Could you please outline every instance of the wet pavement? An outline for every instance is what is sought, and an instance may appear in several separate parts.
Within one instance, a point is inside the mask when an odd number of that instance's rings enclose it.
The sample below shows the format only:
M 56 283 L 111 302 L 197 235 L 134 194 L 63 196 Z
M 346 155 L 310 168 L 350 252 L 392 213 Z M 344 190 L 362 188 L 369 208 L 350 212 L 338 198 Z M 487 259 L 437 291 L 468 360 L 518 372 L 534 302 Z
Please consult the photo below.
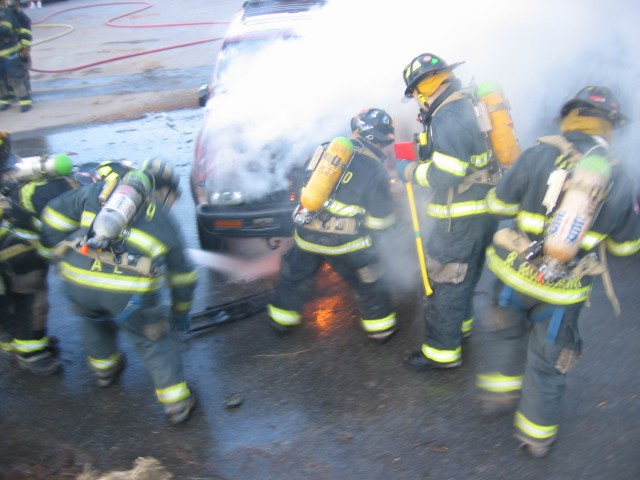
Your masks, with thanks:
M 396 252 L 413 251 L 413 237 L 405 224 L 384 252 L 395 278 L 394 289 L 401 330 L 387 345 L 373 345 L 359 328 L 357 311 L 345 285 L 328 269 L 321 273 L 313 300 L 305 309 L 303 326 L 285 338 L 269 330 L 264 312 L 182 339 L 186 376 L 200 403 L 192 418 L 180 427 L 168 427 L 154 396 L 152 383 L 140 359 L 123 337 L 121 346 L 130 361 L 119 383 L 107 389 L 97 389 L 86 363 L 76 319 L 68 307 L 60 280 L 52 273 L 50 333 L 59 337 L 64 374 L 50 378 L 35 378 L 23 372 L 7 357 L 0 359 L 0 479 L 71 479 L 87 465 L 99 471 L 130 469 L 136 457 L 154 456 L 178 479 L 272 480 L 395 479 L 603 479 L 630 480 L 640 478 L 640 425 L 638 409 L 640 379 L 637 374 L 640 334 L 637 318 L 640 302 L 636 291 L 639 257 L 610 260 L 624 315 L 615 320 L 600 283 L 596 282 L 591 307 L 584 310 L 582 324 L 585 347 L 583 358 L 569 378 L 559 439 L 550 457 L 534 461 L 521 453 L 511 435 L 512 416 L 481 417 L 473 401 L 475 368 L 483 361 L 481 324 L 463 348 L 464 366 L 448 372 L 416 373 L 401 365 L 405 352 L 417 348 L 424 328 L 419 314 L 420 278 L 414 263 L 410 268 L 393 261 Z M 75 162 L 127 159 L 137 163 L 159 151 L 175 165 L 186 188 L 193 141 L 203 111 L 189 109 L 150 115 L 143 120 L 88 127 L 30 138 L 28 134 L 16 142 L 16 152 L 24 156 L 40 153 L 70 152 Z M 193 312 L 274 287 L 275 274 L 254 282 L 235 282 L 202 268 Z M 180 219 L 189 248 L 198 248 L 192 203 L 187 190 L 173 211 Z M 280 254 L 259 241 L 246 241 L 233 249 L 233 253 L 261 257 Z M 476 295 L 477 306 L 488 301 L 490 287 L 484 278 Z M 238 407 L 224 408 L 229 400 L 241 403 Z
M 585 347 L 583 358 L 569 378 L 559 440 L 549 458 L 534 461 L 521 453 L 511 435 L 512 416 L 481 417 L 474 405 L 474 373 L 483 358 L 481 324 L 463 348 L 464 366 L 448 372 L 416 373 L 402 366 L 402 356 L 420 345 L 423 329 L 420 313 L 420 275 L 415 262 L 398 262 L 399 251 L 413 259 L 414 237 L 405 224 L 383 250 L 394 277 L 394 290 L 401 330 L 387 345 L 370 344 L 358 324 L 358 315 L 347 288 L 329 269 L 321 272 L 313 300 L 304 311 L 304 325 L 285 338 L 269 330 L 264 312 L 182 338 L 186 376 L 200 403 L 189 422 L 176 428 L 166 424 L 144 365 L 123 337 L 121 345 L 129 363 L 119 383 L 107 389 L 97 389 L 86 363 L 77 321 L 65 298 L 63 286 L 55 274 L 50 275 L 51 334 L 59 337 L 64 374 L 51 378 L 35 378 L 19 370 L 10 358 L 0 356 L 0 479 L 70 479 L 89 467 L 98 471 L 129 470 L 137 457 L 155 456 L 177 479 L 250 480 L 418 479 L 633 480 L 640 478 L 639 345 L 637 278 L 640 257 L 610 260 L 623 315 L 615 319 L 599 281 L 581 321 Z M 203 113 L 195 107 L 197 87 L 210 76 L 215 43 L 64 74 L 34 74 L 34 109 L 24 115 L 11 110 L 0 118 L 3 128 L 13 128 L 17 154 L 69 153 L 76 163 L 114 159 L 139 163 L 156 154 L 172 162 L 181 176 L 185 194 L 174 208 L 189 248 L 198 248 L 193 206 L 187 187 L 194 142 Z M 168 44 L 167 37 L 151 29 L 124 33 L 98 29 L 105 19 L 123 12 L 123 7 L 112 5 L 82 10 L 50 22 L 73 22 L 86 41 L 96 42 L 76 52 L 77 36 L 34 47 L 34 59 L 40 69 L 77 65 L 138 48 L 153 48 Z M 257 281 L 231 282 L 229 278 L 199 266 L 200 279 L 193 312 L 272 289 L 277 277 L 272 273 Z M 227 20 L 242 1 L 191 0 L 186 10 L 182 1 L 158 0 L 155 8 L 133 19 L 142 24 L 194 19 Z M 273 252 L 260 240 L 234 243 L 231 253 L 261 259 L 281 255 L 286 243 Z M 184 41 L 219 35 L 224 28 L 178 30 L 175 38 Z M 80 0 L 53 3 L 31 13 L 36 21 L 55 9 L 93 3 Z M 476 293 L 477 306 L 488 301 L 490 288 L 485 277 Z M 68 54 L 64 64 L 46 63 L 57 49 Z M 124 118 L 131 113 L 141 120 L 93 125 L 87 124 Z M 230 400 L 240 404 L 227 409 Z

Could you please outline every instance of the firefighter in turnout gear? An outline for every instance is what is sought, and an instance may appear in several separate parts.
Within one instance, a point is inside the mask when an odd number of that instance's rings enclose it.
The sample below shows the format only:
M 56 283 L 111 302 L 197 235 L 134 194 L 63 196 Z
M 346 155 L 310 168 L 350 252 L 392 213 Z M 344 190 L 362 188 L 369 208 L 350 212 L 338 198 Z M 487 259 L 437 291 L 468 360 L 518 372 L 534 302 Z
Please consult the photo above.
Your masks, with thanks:
M 485 197 L 489 190 L 493 167 L 486 138 L 479 127 L 473 107 L 452 70 L 461 63 L 449 65 L 441 58 L 428 52 L 415 57 L 404 69 L 405 99 L 415 98 L 420 107 L 419 120 L 424 130 L 417 135 L 419 162 L 399 160 L 397 166 L 399 179 L 430 189 L 432 193 L 427 209 L 425 257 L 433 294 L 426 299 L 424 310 L 425 334 L 420 351 L 415 351 L 404 359 L 408 366 L 421 370 L 459 367 L 462 363 L 462 339 L 470 334 L 474 320 L 473 301 L 474 292 L 483 270 L 486 249 L 497 227 L 497 219 L 488 213 Z
M 477 376 L 481 406 L 488 415 L 511 409 L 515 410 L 515 435 L 526 451 L 537 458 L 546 455 L 558 434 L 562 397 L 566 387 L 566 376 L 579 360 L 582 346 L 578 323 L 580 312 L 590 293 L 593 275 L 601 274 L 605 288 L 615 305 L 604 258 L 607 251 L 615 255 L 630 255 L 640 251 L 640 221 L 629 201 L 633 184 L 622 165 L 609 155 L 612 130 L 624 124 L 625 120 L 611 91 L 604 87 L 586 87 L 562 106 L 560 118 L 560 135 L 539 138 L 535 145 L 524 151 L 487 197 L 492 213 L 515 219 L 513 227 L 499 230 L 487 250 L 487 266 L 496 278 L 495 302 L 480 315 L 481 324 L 486 327 L 486 359 Z
M 301 310 L 311 291 L 316 273 L 325 262 L 346 281 L 354 292 L 361 317 L 361 326 L 370 338 L 379 343 L 385 343 L 396 331 L 396 315 L 382 265 L 374 248 L 375 237 L 395 223 L 394 205 L 391 198 L 389 177 L 383 165 L 385 157 L 383 149 L 394 141 L 395 136 L 393 120 L 384 110 L 374 108 L 362 111 L 351 120 L 352 139 L 341 137 L 320 148 L 309 164 L 308 171 L 313 168 L 319 152 L 325 152 L 302 190 L 301 207 L 293 216 L 296 222 L 294 246 L 283 256 L 279 281 L 274 300 L 267 308 L 271 326 L 282 332 L 288 331 L 301 323 Z M 323 158 L 329 158 L 332 167 L 337 168 L 334 155 L 326 154 L 335 144 L 348 147 L 342 158 L 344 164 L 328 197 L 319 201 L 320 208 L 314 212 L 305 208 L 307 197 L 311 205 L 317 192 L 309 191 L 316 187 L 317 175 L 323 175 Z
M 26 112 L 32 108 L 31 90 L 29 69 L 31 61 L 30 54 L 32 35 L 30 18 L 23 12 L 17 0 L 10 7 L 7 0 L 0 0 L 0 111 L 8 109 L 11 105 L 14 99 L 18 100 L 21 112 Z
M 62 368 L 56 356 L 55 341 L 47 336 L 47 326 L 49 305 L 47 277 L 49 264 L 37 254 L 37 243 L 40 227 L 40 216 L 46 204 L 54 198 L 76 187 L 72 176 L 15 180 L 12 174 L 22 159 L 11 152 L 10 134 L 0 131 L 0 196 L 2 200 L 2 223 L 0 227 L 0 346 L 5 353 L 13 353 L 19 367 L 31 373 L 43 376 L 57 374 Z M 67 156 L 69 169 L 71 163 Z
M 151 375 L 157 396 L 171 425 L 186 421 L 195 403 L 183 375 L 183 366 L 179 346 L 171 330 L 186 332 L 190 327 L 190 311 L 197 275 L 191 261 L 186 255 L 183 237 L 169 210 L 178 193 L 178 179 L 169 164 L 157 159 L 144 162 L 142 170 L 132 169 L 122 177 L 116 175 L 61 196 L 50 203 L 43 213 L 42 252 L 50 258 L 58 257 L 57 270 L 67 285 L 67 294 L 75 309 L 82 317 L 82 333 L 88 356 L 89 365 L 96 375 L 98 387 L 107 387 L 115 382 L 125 366 L 125 358 L 117 349 L 117 333 L 120 328 L 137 349 Z M 171 307 L 162 304 L 160 290 L 166 279 L 171 291 Z M 113 239 L 102 236 L 113 225 L 120 225 Z

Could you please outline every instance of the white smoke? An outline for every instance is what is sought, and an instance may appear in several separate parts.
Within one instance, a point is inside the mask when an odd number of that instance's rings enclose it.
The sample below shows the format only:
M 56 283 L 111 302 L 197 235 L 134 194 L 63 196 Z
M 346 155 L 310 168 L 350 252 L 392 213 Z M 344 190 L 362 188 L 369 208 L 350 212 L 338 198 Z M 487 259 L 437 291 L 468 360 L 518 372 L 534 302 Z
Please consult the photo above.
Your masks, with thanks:
M 640 10 L 632 0 L 605 1 L 601 0 L 504 0 L 429 2 L 422 0 L 396 0 L 392 2 L 373 2 L 369 0 L 329 0 L 328 4 L 301 33 L 301 38 L 277 43 L 229 69 L 224 74 L 222 92 L 208 103 L 209 150 L 218 151 L 214 169 L 219 179 L 227 170 L 255 198 L 287 185 L 286 174 L 292 164 L 302 165 L 318 144 L 340 134 L 349 134 L 349 119 L 364 107 L 384 108 L 396 118 L 398 140 L 408 140 L 417 128 L 415 103 L 400 103 L 404 88 L 401 71 L 411 59 L 424 51 L 438 54 L 450 63 L 466 61 L 454 71 L 463 82 L 493 80 L 501 84 L 510 101 L 519 139 L 525 149 L 537 136 L 555 132 L 554 120 L 563 102 L 587 85 L 603 85 L 611 88 L 620 101 L 623 112 L 631 117 L 636 116 L 640 106 L 636 83 L 640 76 L 640 60 L 634 47 L 640 44 Z M 632 163 L 640 141 L 638 124 L 632 124 L 617 132 L 615 148 L 623 160 Z
M 623 113 L 638 120 L 615 133 L 613 146 L 622 161 L 633 167 L 640 140 L 640 98 L 636 84 L 640 76 L 640 57 L 636 54 L 640 39 L 640 11 L 635 0 L 483 0 L 451 0 L 444 2 L 417 0 L 374 1 L 368 0 L 330 0 L 312 24 L 305 27 L 300 39 L 280 43 L 250 59 L 253 74 L 244 74 L 243 64 L 230 69 L 225 76 L 225 93 L 208 104 L 210 137 L 222 153 L 215 163 L 220 170 L 222 160 L 240 183 L 257 198 L 274 188 L 286 186 L 285 174 L 292 164 L 302 165 L 317 145 L 339 134 L 349 134 L 350 118 L 363 108 L 376 107 L 386 109 L 396 120 L 397 141 L 409 141 L 419 126 L 415 120 L 418 109 L 414 102 L 400 103 L 405 87 L 402 77 L 403 68 L 415 57 L 424 52 L 436 53 L 450 63 L 466 61 L 454 71 L 464 84 L 489 80 L 500 83 L 510 101 L 517 133 L 523 148 L 530 146 L 536 137 L 557 132 L 555 119 L 563 103 L 586 85 L 609 86 L 619 100 Z M 402 249 L 387 246 L 392 256 L 394 283 L 401 286 L 414 283 L 405 273 L 416 269 L 416 251 L 410 247 L 403 260 L 398 254 Z M 273 171 L 258 167 L 266 164 L 269 156 L 273 156 L 278 167 Z

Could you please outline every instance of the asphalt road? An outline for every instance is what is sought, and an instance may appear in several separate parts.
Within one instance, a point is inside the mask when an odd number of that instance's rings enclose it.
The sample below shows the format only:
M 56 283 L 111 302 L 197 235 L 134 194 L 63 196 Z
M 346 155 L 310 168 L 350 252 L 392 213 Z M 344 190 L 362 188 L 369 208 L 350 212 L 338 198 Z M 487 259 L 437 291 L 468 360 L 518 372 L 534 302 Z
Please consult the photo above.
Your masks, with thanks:
M 402 355 L 420 344 L 423 328 L 420 316 L 419 271 L 397 262 L 398 252 L 412 251 L 414 239 L 405 227 L 384 251 L 398 280 L 393 285 L 402 330 L 384 346 L 372 345 L 360 330 L 354 303 L 343 283 L 328 270 L 322 274 L 302 327 L 289 337 L 279 337 L 268 328 L 264 312 L 182 339 L 187 378 L 198 397 L 199 406 L 190 422 L 175 429 L 166 425 L 144 366 L 125 340 L 121 346 L 131 360 L 120 382 L 109 389 L 97 389 L 88 370 L 75 317 L 65 299 L 63 284 L 51 274 L 51 334 L 60 337 L 65 372 L 53 378 L 34 378 L 20 371 L 7 356 L 0 360 L 0 479 L 74 479 L 84 468 L 102 471 L 130 469 L 137 457 L 156 457 L 176 479 L 247 480 L 417 479 L 634 480 L 640 477 L 640 419 L 638 411 L 640 344 L 637 285 L 640 256 L 611 260 L 614 282 L 624 312 L 615 319 L 598 281 L 581 323 L 585 345 L 583 358 L 569 378 L 559 440 L 549 458 L 534 461 L 520 453 L 511 435 L 512 416 L 481 417 L 474 405 L 474 374 L 483 357 L 481 324 L 464 348 L 464 366 L 451 372 L 416 373 L 402 366 Z M 211 56 L 212 44 L 186 48 L 147 73 L 116 62 L 72 73 L 33 75 L 35 109 L 22 115 L 15 108 L 0 114 L 1 127 L 16 132 L 16 149 L 22 156 L 67 151 L 77 160 L 127 159 L 137 162 L 155 152 L 168 152 L 186 184 L 194 140 L 202 114 L 193 104 L 159 105 L 156 100 L 191 94 L 209 74 L 210 63 L 182 55 L 197 50 L 199 59 Z M 141 30 L 129 38 L 108 39 L 84 15 L 99 16 L 97 7 L 76 12 L 73 17 L 93 33 L 72 43 L 70 34 L 63 49 L 95 42 L 100 45 L 59 66 L 77 65 L 118 53 L 115 48 L 158 45 L 166 38 L 141 39 Z M 193 0 L 186 2 L 163 0 L 140 20 L 152 23 L 228 18 L 240 2 Z M 272 274 L 257 282 L 234 283 L 201 267 L 195 311 L 271 288 L 275 280 Z M 192 203 L 185 194 L 173 211 L 181 220 L 189 248 L 197 247 Z M 69 0 L 51 4 L 32 15 L 92 2 Z M 476 296 L 478 307 L 488 300 L 490 286 L 484 277 Z M 280 254 L 255 243 L 245 247 L 258 255 Z M 34 64 L 47 69 L 46 54 L 34 47 Z M 162 95 L 158 86 L 163 78 L 177 90 Z M 224 408 L 229 398 L 242 400 L 239 408 Z M 197 36 L 194 28 L 183 34 Z

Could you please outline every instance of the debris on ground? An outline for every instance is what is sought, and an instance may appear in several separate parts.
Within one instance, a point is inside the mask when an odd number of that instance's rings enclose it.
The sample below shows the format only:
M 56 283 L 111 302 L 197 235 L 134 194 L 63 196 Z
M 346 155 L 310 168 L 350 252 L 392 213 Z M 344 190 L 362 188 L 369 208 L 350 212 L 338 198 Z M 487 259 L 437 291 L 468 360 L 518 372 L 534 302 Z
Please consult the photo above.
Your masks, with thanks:
M 83 472 L 76 480 L 173 480 L 174 476 L 163 467 L 160 461 L 152 457 L 140 457 L 135 460 L 133 469 L 126 471 L 114 471 L 101 475 L 92 471 Z M 84 470 L 90 470 L 89 467 Z

